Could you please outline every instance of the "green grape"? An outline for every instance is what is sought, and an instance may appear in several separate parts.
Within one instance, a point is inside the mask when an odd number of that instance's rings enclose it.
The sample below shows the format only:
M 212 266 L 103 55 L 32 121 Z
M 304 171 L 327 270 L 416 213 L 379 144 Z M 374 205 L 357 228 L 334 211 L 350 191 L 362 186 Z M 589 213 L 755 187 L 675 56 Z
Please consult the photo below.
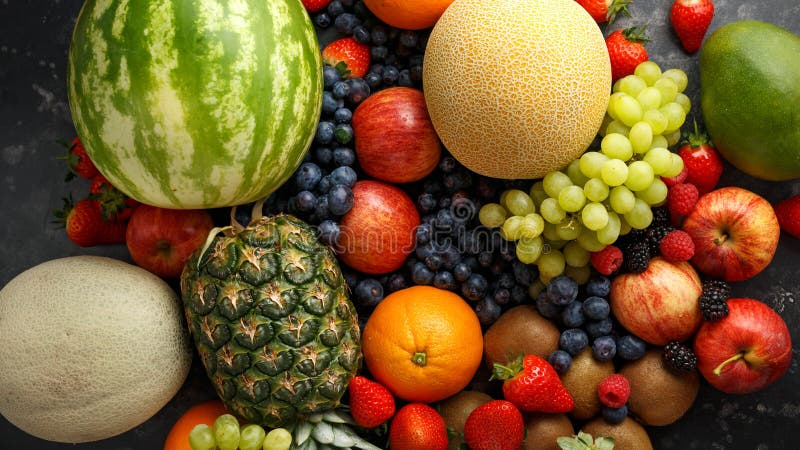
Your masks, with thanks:
M 586 197 L 589 201 L 596 202 L 601 202 L 607 198 L 609 193 L 609 187 L 602 179 L 598 178 L 590 178 L 584 185 L 584 192 Z
M 627 234 L 631 231 L 632 227 L 627 222 L 624 218 L 624 216 L 623 216 L 619 218 L 620 220 L 620 231 L 619 235 L 622 236 Z
M 529 192 L 529 196 L 533 199 L 534 203 L 537 208 L 541 205 L 543 200 L 550 197 L 545 191 L 542 181 L 536 181 L 532 186 Z
M 556 225 L 556 233 L 559 240 L 570 241 L 575 239 L 579 236 L 583 229 L 582 224 L 577 220 L 571 219 L 569 218 L 560 224 Z
M 649 149 L 642 160 L 650 165 L 655 175 L 661 175 L 670 168 L 672 164 L 671 153 L 668 149 L 659 147 Z
M 557 241 L 561 239 L 558 233 L 557 228 L 559 224 L 555 224 L 547 222 L 543 231 L 542 236 L 549 242 Z
M 612 189 L 609 195 L 609 202 L 612 210 L 619 214 L 625 214 L 633 209 L 635 202 L 635 196 L 626 186 L 617 186 Z
M 605 227 L 597 231 L 597 241 L 605 245 L 609 245 L 615 243 L 620 234 L 621 222 L 619 216 L 615 212 L 611 211 L 608 214 L 608 222 Z
M 198 424 L 192 428 L 189 434 L 189 444 L 192 450 L 213 450 L 217 448 L 213 430 L 206 424 Z
M 543 251 L 549 251 L 546 249 L 552 249 L 561 250 L 570 241 L 561 239 L 556 239 L 558 240 L 551 241 L 547 241 L 545 242 L 545 246 Z
M 670 167 L 668 170 L 661 174 L 661 176 L 669 178 L 677 176 L 683 170 L 684 164 L 682 158 L 678 154 L 670 152 L 670 161 L 671 159 Z
M 519 232 L 520 239 L 525 238 L 534 238 L 538 236 L 543 232 L 544 226 L 544 220 L 540 214 L 532 213 L 523 217 L 523 219 L 519 227 L 518 234 Z
M 608 114 L 605 114 L 601 123 L 598 133 L 600 136 L 604 136 L 607 128 L 610 123 L 615 121 L 613 120 L 615 119 L 611 118 Z
M 686 88 L 688 84 L 688 78 L 686 74 L 683 70 L 677 68 L 673 68 L 667 70 L 662 73 L 661 77 L 671 78 L 675 83 L 677 87 L 679 93 L 683 92 Z
M 616 111 L 616 104 L 617 100 L 628 95 L 621 92 L 615 92 L 610 95 L 608 104 L 607 111 L 608 116 L 615 120 L 619 120 Z
M 690 114 L 691 108 L 691 99 L 686 95 L 682 93 L 678 93 L 675 98 L 674 102 L 682 106 L 686 115 Z
M 654 110 L 658 109 L 662 104 L 662 95 L 660 90 L 655 87 L 646 87 L 637 95 L 636 99 L 640 104 L 643 111 L 647 111 Z
M 583 186 L 587 182 L 589 178 L 584 175 L 580 170 L 580 159 L 575 159 L 568 165 L 565 171 L 574 185 Z
M 648 204 L 652 206 L 659 206 L 666 200 L 668 192 L 668 188 L 664 182 L 659 178 L 655 178 L 649 187 L 636 193 L 637 197 L 643 200 Z
M 256 424 L 248 424 L 241 428 L 239 446 L 240 450 L 262 450 L 262 444 L 266 434 L 264 428 Z
M 566 266 L 581 267 L 590 263 L 590 253 L 579 245 L 578 241 L 570 241 L 563 247 L 562 252 L 565 258 Z
M 515 250 L 517 258 L 522 262 L 526 264 L 531 264 L 535 263 L 542 253 L 544 242 L 540 235 L 536 237 L 532 238 L 523 237 L 517 242 Z
M 657 88 L 661 92 L 662 98 L 661 106 L 666 104 L 674 101 L 678 92 L 678 87 L 676 83 L 670 78 L 666 77 L 661 77 L 654 83 L 653 87 Z
M 652 127 L 645 121 L 639 121 L 631 129 L 628 136 L 633 152 L 640 154 L 646 153 L 652 144 L 653 134 Z
M 601 243 L 597 238 L 597 232 L 585 228 L 577 238 L 577 242 L 585 249 L 590 252 L 596 252 L 602 250 L 606 245 Z
M 642 107 L 637 100 L 633 97 L 626 95 L 625 96 L 618 98 L 615 103 L 615 107 L 618 118 L 616 119 L 628 126 L 632 126 L 637 122 L 641 120 L 643 115 L 643 111 Z
M 572 181 L 570 180 L 569 176 L 559 171 L 553 171 L 546 174 L 542 181 L 544 189 L 548 196 L 555 198 L 557 198 L 561 190 L 572 185 Z
M 669 144 L 667 140 L 664 136 L 659 134 L 660 135 L 654 135 L 653 139 L 653 143 L 651 144 L 651 148 L 668 148 Z
M 479 211 L 479 222 L 484 226 L 490 228 L 495 228 L 502 225 L 507 217 L 508 213 L 506 209 L 501 205 L 497 203 L 488 203 L 483 205 Z
M 595 231 L 605 227 L 608 221 L 608 212 L 605 206 L 600 203 L 593 202 L 587 204 L 581 211 L 581 219 L 584 226 L 589 229 Z
M 603 137 L 607 136 L 609 134 L 614 133 L 622 135 L 627 136 L 630 131 L 630 128 L 619 121 L 613 120 L 606 127 Z
M 510 189 L 505 197 L 505 208 L 513 215 L 523 216 L 534 212 L 535 208 L 533 200 L 528 194 L 521 190 L 515 189 Z
M 219 450 L 235 450 L 238 448 L 240 436 L 239 422 L 232 414 L 223 414 L 216 418 L 213 426 L 215 437 Z
M 579 164 L 581 172 L 589 178 L 596 178 L 600 176 L 601 167 L 609 158 L 601 152 L 593 151 L 587 151 L 580 158 L 580 162 Z
M 576 212 L 581 210 L 586 202 L 586 198 L 583 189 L 579 186 L 571 185 L 561 190 L 558 196 L 558 202 L 562 209 L 567 212 Z
M 499 204 L 505 208 L 506 200 L 506 198 L 508 194 L 510 191 L 508 190 L 506 190 L 501 193 L 498 202 L 499 200 Z
M 524 218 L 520 216 L 509 216 L 504 222 L 501 228 L 501 235 L 507 240 L 512 241 L 516 241 L 521 237 L 520 230 Z
M 540 207 L 540 214 L 548 223 L 552 224 L 556 224 L 560 223 L 564 220 L 566 216 L 566 212 L 558 205 L 558 200 L 551 198 L 546 198 L 542 203 Z
M 628 167 L 628 177 L 625 182 L 625 186 L 634 191 L 640 191 L 650 186 L 653 182 L 655 174 L 652 167 L 646 161 L 633 161 Z
M 591 269 L 589 265 L 579 266 L 581 267 L 575 267 L 567 264 L 563 273 L 571 278 L 580 285 L 587 284 L 591 275 Z
M 275 428 L 267 433 L 263 442 L 263 450 L 289 450 L 292 443 L 292 435 L 286 428 Z
M 666 128 L 668 124 L 667 118 L 657 109 L 653 109 L 646 111 L 643 115 L 643 121 L 647 123 L 651 126 L 651 130 L 654 137 L 659 136 Z
M 660 68 L 655 62 L 647 60 L 641 63 L 634 69 L 634 74 L 642 78 L 646 82 L 648 86 L 652 86 L 661 76 L 662 73 Z
M 647 83 L 641 78 L 635 75 L 631 74 L 621 78 L 618 82 L 619 91 L 631 96 L 635 98 L 641 91 L 647 87 Z
M 621 160 L 626 161 L 632 157 L 633 153 L 631 142 L 626 136 L 615 133 L 609 133 L 601 140 L 601 149 L 602 153 L 609 157 Z
M 652 221 L 653 217 L 652 211 L 649 205 L 644 201 L 636 197 L 634 206 L 632 210 L 624 214 L 625 220 L 630 224 L 632 228 L 641 229 L 647 228 Z
M 681 131 L 680 129 L 676 129 L 675 131 L 669 133 L 665 133 L 665 139 L 666 137 L 668 143 L 668 147 L 671 147 L 679 143 L 681 138 Z
M 538 296 L 546 287 L 542 281 L 537 279 L 531 283 L 528 287 L 528 296 L 532 299 L 536 299 Z
M 546 283 L 550 280 L 562 274 L 565 268 L 565 259 L 561 251 L 556 249 L 552 249 L 548 252 L 544 252 L 537 260 L 537 263 L 542 281 Z
M 609 186 L 618 186 L 623 184 L 627 178 L 628 174 L 628 169 L 627 165 L 624 161 L 617 159 L 610 159 L 604 163 L 601 168 L 600 175 L 601 179 Z
M 685 121 L 686 114 L 682 106 L 674 102 L 670 102 L 660 108 L 659 110 L 668 119 L 668 125 L 664 132 L 666 134 L 679 130 Z

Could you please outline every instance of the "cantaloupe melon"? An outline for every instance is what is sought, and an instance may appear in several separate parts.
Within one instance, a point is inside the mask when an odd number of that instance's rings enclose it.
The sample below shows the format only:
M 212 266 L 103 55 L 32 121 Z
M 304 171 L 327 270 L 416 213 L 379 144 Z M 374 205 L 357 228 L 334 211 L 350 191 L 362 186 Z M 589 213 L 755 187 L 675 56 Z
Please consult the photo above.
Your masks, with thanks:
M 162 408 L 178 391 L 189 373 L 192 353 L 177 294 L 166 282 L 141 268 L 115 259 L 85 255 L 57 259 L 42 263 L 17 275 L 0 292 L 0 412 L 8 421 L 28 433 L 46 440 L 71 443 L 95 441 L 123 433 L 146 421 Z
M 562 168 L 585 151 L 596 135 L 606 110 L 611 84 L 610 61 L 601 31 L 589 14 L 574 0 L 455 0 L 440 17 L 433 29 L 427 45 L 423 67 L 423 88 L 431 120 L 445 147 L 464 165 L 477 173 L 496 178 L 541 178 L 549 171 Z

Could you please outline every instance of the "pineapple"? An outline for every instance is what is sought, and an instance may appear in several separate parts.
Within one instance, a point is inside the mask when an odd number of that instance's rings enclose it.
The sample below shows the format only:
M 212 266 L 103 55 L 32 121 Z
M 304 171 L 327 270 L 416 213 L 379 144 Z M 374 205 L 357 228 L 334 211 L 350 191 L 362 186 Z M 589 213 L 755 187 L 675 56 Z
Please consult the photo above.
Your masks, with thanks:
M 261 204 L 257 202 L 250 225 L 243 227 L 232 219 L 233 225 L 212 231 L 207 243 L 188 260 L 181 277 L 181 295 L 189 329 L 208 376 L 228 409 L 244 421 L 271 427 L 282 427 L 336 408 L 351 379 L 361 365 L 360 335 L 355 308 L 348 297 L 347 287 L 333 252 L 319 242 L 314 229 L 291 215 L 261 216 Z

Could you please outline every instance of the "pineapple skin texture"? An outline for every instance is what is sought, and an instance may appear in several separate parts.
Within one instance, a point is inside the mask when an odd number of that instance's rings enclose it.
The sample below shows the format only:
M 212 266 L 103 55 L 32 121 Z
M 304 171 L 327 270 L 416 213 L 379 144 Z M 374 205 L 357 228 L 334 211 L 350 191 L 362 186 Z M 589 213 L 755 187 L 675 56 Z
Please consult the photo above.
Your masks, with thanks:
M 182 302 L 189 330 L 208 376 L 226 407 L 243 421 L 279 428 L 306 415 L 332 409 L 339 404 L 349 382 L 360 367 L 362 359 L 357 312 L 348 295 L 348 289 L 333 252 L 318 241 L 313 227 L 290 215 L 262 217 L 234 235 L 217 235 L 204 253 L 200 248 L 187 261 L 180 281 Z

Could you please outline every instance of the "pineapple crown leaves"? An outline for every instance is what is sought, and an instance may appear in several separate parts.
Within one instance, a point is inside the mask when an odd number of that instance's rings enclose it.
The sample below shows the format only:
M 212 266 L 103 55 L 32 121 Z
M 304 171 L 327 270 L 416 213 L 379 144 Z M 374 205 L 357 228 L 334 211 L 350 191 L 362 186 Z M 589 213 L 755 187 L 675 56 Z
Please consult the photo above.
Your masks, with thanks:
M 381 450 L 380 448 L 370 443 L 355 432 L 351 427 L 356 424 L 344 407 L 313 414 L 286 427 L 293 435 L 292 448 L 297 450 L 316 449 L 321 445 L 325 448 L 354 448 L 364 450 Z
M 609 437 L 598 437 L 593 439 L 591 435 L 585 432 L 579 431 L 578 434 L 571 437 L 561 437 L 557 438 L 557 443 L 561 450 L 613 450 L 615 443 L 613 438 Z
M 687 144 L 692 148 L 696 148 L 706 144 L 710 144 L 710 140 L 708 136 L 705 132 L 700 131 L 697 123 L 696 118 L 693 122 L 694 130 L 686 133 L 682 143 Z
M 630 42 L 639 43 L 643 45 L 651 41 L 647 36 L 646 31 L 647 26 L 646 24 L 639 27 L 635 26 L 627 28 L 622 31 L 623 36 Z
M 215 227 L 210 230 L 204 243 L 201 247 L 197 261 L 196 269 L 199 270 L 205 254 L 211 246 L 214 240 L 218 234 L 223 233 L 227 235 L 233 235 L 242 231 L 245 227 L 235 219 L 236 211 L 236 206 L 232 206 L 230 213 L 230 218 L 231 224 L 223 227 Z M 251 218 L 251 223 L 260 220 L 263 215 L 263 206 L 267 199 L 263 198 L 255 202 L 252 209 Z
M 627 17 L 631 16 L 629 11 L 627 7 L 632 2 L 629 0 L 613 0 L 608 7 L 606 17 L 608 24 L 611 24 L 616 18 L 618 14 L 620 14 Z
M 492 373 L 490 380 L 507 380 L 512 378 L 523 370 L 524 355 L 520 354 L 512 359 L 511 355 L 508 355 L 506 359 L 506 364 L 494 363 Z

